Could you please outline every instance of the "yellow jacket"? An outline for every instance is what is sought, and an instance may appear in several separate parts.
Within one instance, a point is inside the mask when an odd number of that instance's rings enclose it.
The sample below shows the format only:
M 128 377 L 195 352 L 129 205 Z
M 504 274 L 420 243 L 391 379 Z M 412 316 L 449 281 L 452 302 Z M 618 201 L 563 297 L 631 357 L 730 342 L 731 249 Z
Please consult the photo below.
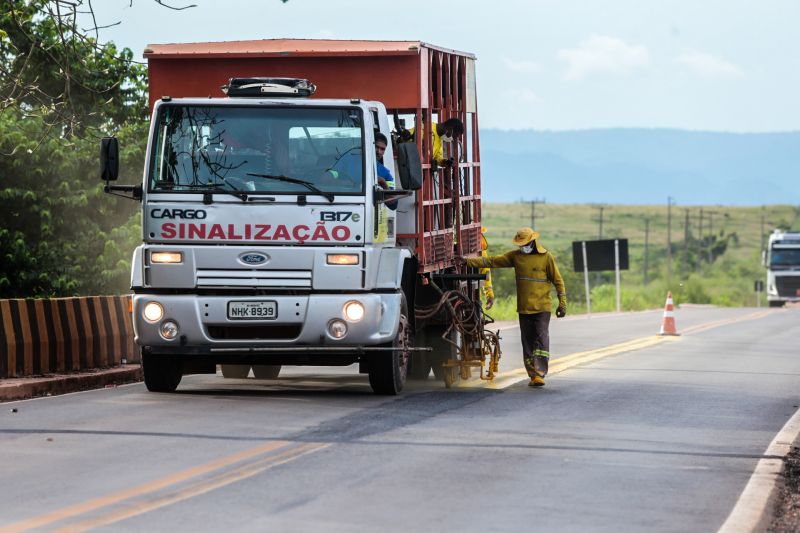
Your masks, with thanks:
M 441 138 L 437 131 L 437 123 L 433 121 L 432 136 L 433 141 L 431 157 L 438 165 L 442 165 L 446 160 L 444 156 L 443 145 Z M 413 135 L 415 132 L 415 128 L 409 128 L 408 131 Z M 424 130 L 421 129 L 422 137 L 424 141 Z
M 482 282 L 483 295 L 485 299 L 494 298 L 494 294 L 493 290 L 491 272 L 490 268 L 481 268 L 479 271 L 480 274 L 486 274 L 486 279 Z M 487 249 L 488 245 L 487 241 L 483 235 L 481 235 L 482 245 L 481 253 L 481 257 L 488 257 Z
M 564 283 L 552 254 L 542 248 L 543 253 L 524 254 L 519 250 L 513 250 L 499 256 L 470 258 L 466 259 L 468 266 L 480 268 L 514 268 L 516 277 L 517 303 L 517 312 L 523 314 L 532 314 L 552 311 L 552 305 L 550 290 L 551 282 L 556 288 L 560 305 L 566 306 L 566 296 Z

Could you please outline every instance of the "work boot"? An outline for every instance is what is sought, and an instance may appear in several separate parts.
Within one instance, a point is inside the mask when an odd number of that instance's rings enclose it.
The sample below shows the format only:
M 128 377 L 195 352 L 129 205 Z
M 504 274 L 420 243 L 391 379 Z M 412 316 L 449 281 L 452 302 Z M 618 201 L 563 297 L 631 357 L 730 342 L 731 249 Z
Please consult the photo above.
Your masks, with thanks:
M 545 383 L 544 379 L 540 376 L 537 375 L 533 377 L 529 383 L 529 386 L 534 387 L 540 387 L 545 385 Z

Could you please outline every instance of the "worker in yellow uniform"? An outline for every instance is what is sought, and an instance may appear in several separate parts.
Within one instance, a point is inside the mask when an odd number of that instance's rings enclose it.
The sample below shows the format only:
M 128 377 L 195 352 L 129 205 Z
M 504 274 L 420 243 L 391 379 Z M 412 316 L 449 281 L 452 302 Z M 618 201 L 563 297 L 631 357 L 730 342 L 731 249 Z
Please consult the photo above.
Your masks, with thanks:
M 454 162 L 452 158 L 445 158 L 443 143 L 448 144 L 459 140 L 464 133 L 465 129 L 462 121 L 456 118 L 450 118 L 441 123 L 433 122 L 432 135 L 432 150 L 431 154 L 432 164 L 436 167 L 448 167 L 453 166 Z M 410 141 L 414 138 L 415 128 L 401 131 L 401 139 L 405 142 Z
M 549 355 L 549 326 L 552 305 L 550 296 L 551 284 L 556 287 L 559 302 L 556 314 L 559 318 L 566 315 L 566 297 L 565 286 L 553 255 L 544 248 L 538 240 L 540 233 L 526 227 L 519 230 L 511 242 L 519 248 L 498 256 L 470 258 L 459 258 L 470 267 L 485 268 L 515 268 L 518 310 L 525 368 L 531 380 L 529 386 L 543 386 L 548 369 Z
M 432 146 L 432 157 L 433 163 L 439 166 L 449 167 L 453 165 L 453 159 L 444 157 L 443 143 L 450 143 L 460 138 L 464 132 L 464 125 L 458 118 L 451 118 L 440 124 L 433 123 L 432 134 L 433 145 Z
M 494 293 L 492 284 L 491 269 L 487 267 L 479 269 L 479 273 L 486 275 L 486 279 L 482 283 L 482 293 L 486 303 L 485 308 L 488 310 L 492 308 L 494 300 Z M 488 257 L 488 243 L 485 237 L 486 228 L 481 226 L 481 257 Z

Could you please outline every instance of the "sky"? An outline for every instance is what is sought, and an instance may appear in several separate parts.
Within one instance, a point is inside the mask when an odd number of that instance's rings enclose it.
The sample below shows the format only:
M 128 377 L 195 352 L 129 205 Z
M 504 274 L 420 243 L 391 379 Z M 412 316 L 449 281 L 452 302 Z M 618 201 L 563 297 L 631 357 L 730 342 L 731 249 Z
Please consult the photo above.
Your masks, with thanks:
M 154 0 L 95 0 L 93 4 L 99 25 L 122 24 L 101 30 L 100 38 L 132 49 L 139 58 L 146 44 L 284 38 L 419 40 L 476 54 L 479 111 L 481 128 L 557 130 L 624 127 L 743 132 L 800 131 L 800 40 L 797 33 L 800 0 L 778 0 L 404 0 L 400 2 L 344 0 L 164 0 L 172 6 L 198 5 L 178 12 L 158 5 Z

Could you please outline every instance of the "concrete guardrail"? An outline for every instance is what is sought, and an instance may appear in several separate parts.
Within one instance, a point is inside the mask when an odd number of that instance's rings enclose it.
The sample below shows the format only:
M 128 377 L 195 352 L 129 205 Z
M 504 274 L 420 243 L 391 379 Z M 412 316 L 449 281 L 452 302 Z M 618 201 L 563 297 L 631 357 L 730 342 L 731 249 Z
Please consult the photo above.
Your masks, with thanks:
M 12 299 L 0 300 L 0 378 L 20 377 L 119 366 L 123 361 L 139 362 L 139 352 L 133 341 L 134 335 L 130 312 L 130 295 L 43 299 Z

